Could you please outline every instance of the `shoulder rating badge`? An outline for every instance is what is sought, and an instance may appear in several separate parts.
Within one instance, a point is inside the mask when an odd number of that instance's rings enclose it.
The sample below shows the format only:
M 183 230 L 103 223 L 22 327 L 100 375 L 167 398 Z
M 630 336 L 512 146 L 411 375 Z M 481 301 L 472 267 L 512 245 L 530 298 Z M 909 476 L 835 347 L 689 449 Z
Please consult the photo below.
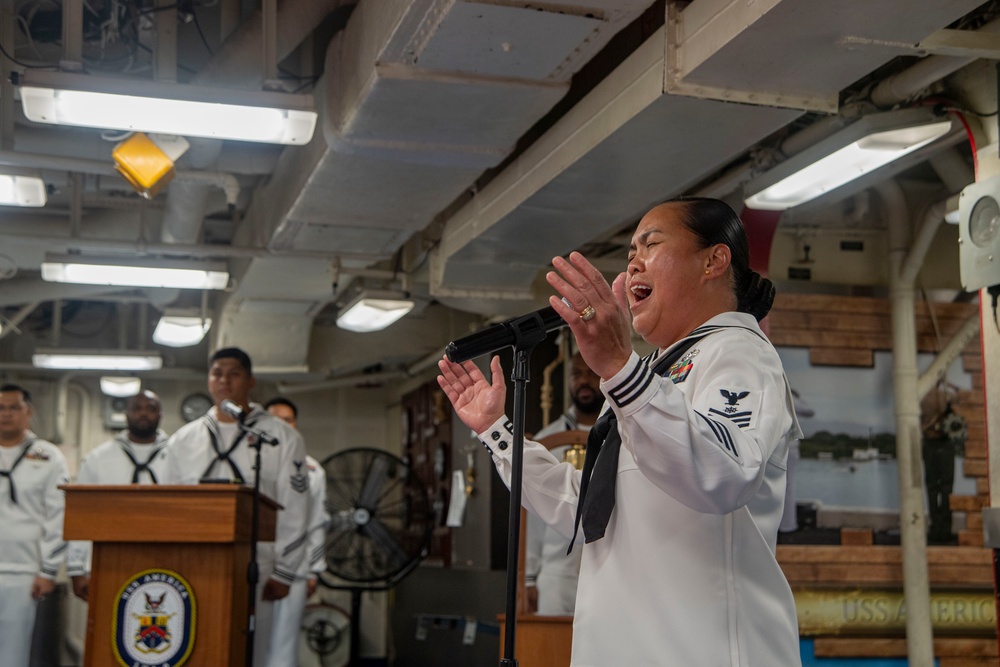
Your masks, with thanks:
M 301 461 L 293 461 L 295 471 L 290 478 L 290 485 L 292 489 L 300 493 L 303 493 L 308 490 L 309 485 L 308 480 L 308 476 L 302 469 L 305 460 Z
M 196 605 L 190 585 L 178 573 L 163 569 L 151 569 L 136 574 L 123 585 L 119 592 L 113 619 L 113 652 L 118 662 L 125 667 L 179 667 L 187 661 L 193 649 L 196 623 Z

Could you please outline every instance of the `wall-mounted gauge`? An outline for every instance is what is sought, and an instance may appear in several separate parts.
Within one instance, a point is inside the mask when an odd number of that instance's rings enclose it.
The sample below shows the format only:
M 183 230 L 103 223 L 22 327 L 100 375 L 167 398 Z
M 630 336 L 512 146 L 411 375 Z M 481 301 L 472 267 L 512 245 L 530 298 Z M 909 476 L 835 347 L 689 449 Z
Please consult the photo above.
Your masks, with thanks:
M 183 399 L 180 410 L 181 416 L 185 423 L 191 422 L 203 416 L 212 408 L 214 404 L 211 398 L 207 395 L 200 393 L 194 393 Z

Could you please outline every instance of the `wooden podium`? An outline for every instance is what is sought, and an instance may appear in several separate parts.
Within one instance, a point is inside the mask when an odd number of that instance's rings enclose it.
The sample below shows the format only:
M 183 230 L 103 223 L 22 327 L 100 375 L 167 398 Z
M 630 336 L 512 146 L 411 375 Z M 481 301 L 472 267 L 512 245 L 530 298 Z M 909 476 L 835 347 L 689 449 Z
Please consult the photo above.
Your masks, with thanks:
M 192 486 L 124 485 L 66 485 L 64 536 L 66 540 L 90 540 L 94 542 L 89 598 L 85 659 L 85 667 L 121 667 L 115 656 L 116 609 L 124 586 L 138 574 L 151 569 L 162 569 L 178 573 L 189 585 L 194 602 L 194 637 L 186 664 L 192 667 L 212 665 L 244 665 L 247 615 L 247 569 L 250 558 L 250 549 L 253 488 L 223 483 Z M 281 507 L 267 496 L 261 496 L 259 542 L 274 541 L 276 512 Z

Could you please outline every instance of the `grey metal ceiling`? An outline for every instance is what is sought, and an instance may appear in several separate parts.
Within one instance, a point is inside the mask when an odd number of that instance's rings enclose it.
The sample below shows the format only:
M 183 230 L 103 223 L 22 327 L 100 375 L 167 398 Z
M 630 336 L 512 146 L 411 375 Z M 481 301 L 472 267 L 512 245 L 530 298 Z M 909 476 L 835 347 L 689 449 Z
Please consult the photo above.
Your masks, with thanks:
M 279 2 L 279 51 L 320 65 L 314 91 L 321 122 L 310 145 L 283 149 L 231 144 L 210 148 L 193 168 L 236 174 L 242 188 L 237 209 L 242 215 L 230 239 L 192 251 L 227 258 L 238 279 L 233 290 L 218 301 L 214 344 L 241 343 L 264 367 L 321 377 L 348 364 L 315 348 L 315 317 L 361 280 L 400 283 L 424 298 L 479 315 L 506 315 L 540 300 L 537 276 L 552 258 L 620 229 L 657 202 L 688 191 L 749 158 L 763 141 L 839 109 L 844 91 L 917 50 L 916 44 L 979 8 L 979 0 L 910 1 L 704 0 L 676 4 L 638 0 L 555 0 L 538 5 L 510 0 L 361 0 L 332 38 L 323 16 L 346 16 L 343 2 Z M 82 186 L 87 193 L 75 230 L 71 197 L 57 193 L 47 212 L 0 212 L 0 252 L 15 257 L 20 275 L 0 288 L 0 306 L 19 306 L 18 289 L 43 300 L 79 293 L 39 285 L 35 272 L 44 250 L 99 250 L 103 244 L 125 251 L 143 229 L 152 240 L 163 216 L 162 207 L 134 202 L 109 208 L 107 194 L 120 188 L 106 172 L 111 144 L 98 138 L 98 132 L 34 126 L 20 117 L 0 162 L 16 162 L 18 153 L 51 157 L 46 173 L 70 193 L 71 157 L 87 162 Z M 213 58 L 203 53 L 192 79 L 224 85 L 258 85 L 260 18 L 248 17 Z M 557 106 L 594 58 L 616 64 L 571 105 Z M 214 190 L 211 198 L 186 210 L 196 232 L 225 211 L 225 200 Z M 221 0 L 214 9 L 197 10 L 217 41 L 239 0 Z M 333 330 L 320 335 L 324 347 L 356 344 L 358 335 Z M 435 338 L 421 322 L 422 342 L 412 357 L 432 352 Z M 440 329 L 441 343 L 469 318 Z M 627 35 L 648 34 L 644 40 L 615 39 L 629 25 Z M 434 308 L 414 320 L 442 316 L 448 309 Z M 187 36 L 178 51 L 202 46 Z M 410 324 L 395 325 L 402 341 Z M 22 36 L 18 56 L 29 53 Z

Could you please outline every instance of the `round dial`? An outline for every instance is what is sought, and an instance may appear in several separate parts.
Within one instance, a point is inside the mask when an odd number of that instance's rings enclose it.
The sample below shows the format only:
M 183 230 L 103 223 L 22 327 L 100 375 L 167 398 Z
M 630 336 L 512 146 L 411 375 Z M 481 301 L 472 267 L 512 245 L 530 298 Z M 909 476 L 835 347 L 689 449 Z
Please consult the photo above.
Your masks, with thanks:
M 181 402 L 181 416 L 186 423 L 193 421 L 203 416 L 212 408 L 214 404 L 211 398 L 204 394 L 196 393 L 188 396 Z
M 974 244 L 981 248 L 987 248 L 991 246 L 1000 231 L 1000 206 L 993 197 L 984 197 L 977 201 L 973 208 L 969 221 L 969 235 Z

